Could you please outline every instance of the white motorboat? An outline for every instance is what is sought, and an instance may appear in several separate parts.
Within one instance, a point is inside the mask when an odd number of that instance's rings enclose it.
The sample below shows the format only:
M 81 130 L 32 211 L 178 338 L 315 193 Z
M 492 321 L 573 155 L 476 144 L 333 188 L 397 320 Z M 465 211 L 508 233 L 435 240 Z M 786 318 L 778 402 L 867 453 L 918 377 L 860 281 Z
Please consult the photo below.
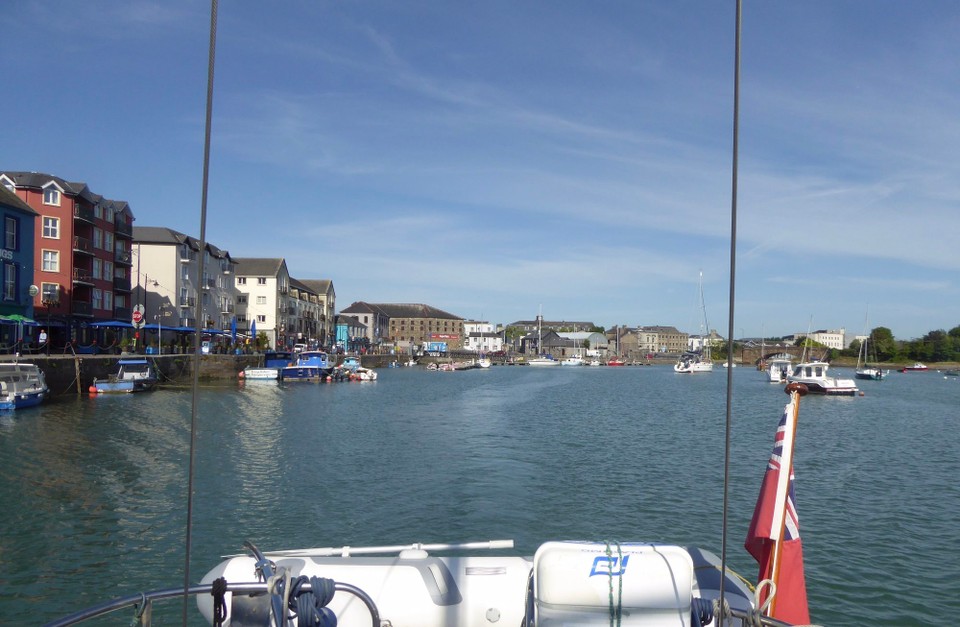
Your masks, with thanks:
M 35 363 L 12 362 L 10 363 L 0 363 L 0 410 L 13 410 L 37 405 L 41 403 L 48 393 L 48 389 L 43 372 Z
M 561 360 L 561 366 L 585 366 L 584 358 L 577 356 L 572 356 Z
M 787 378 L 788 383 L 799 383 L 805 385 L 811 394 L 851 396 L 856 395 L 859 391 L 853 379 L 841 378 L 826 376 L 830 365 L 826 362 L 812 361 L 797 364 Z
M 778 355 L 768 360 L 766 371 L 769 383 L 783 384 L 787 382 L 787 377 L 790 373 L 792 369 L 792 358 L 788 355 Z
M 561 362 L 548 355 L 543 355 L 527 360 L 526 363 L 530 366 L 559 366 Z

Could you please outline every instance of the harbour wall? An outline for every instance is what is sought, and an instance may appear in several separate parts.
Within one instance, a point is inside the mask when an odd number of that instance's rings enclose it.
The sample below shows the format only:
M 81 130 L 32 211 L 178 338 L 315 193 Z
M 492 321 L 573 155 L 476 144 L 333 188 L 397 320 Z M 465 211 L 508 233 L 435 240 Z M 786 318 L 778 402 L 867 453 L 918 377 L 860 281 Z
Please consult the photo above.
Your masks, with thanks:
M 118 358 L 146 358 L 155 365 L 161 386 L 182 386 L 191 384 L 194 365 L 194 356 L 189 354 L 159 355 L 44 355 L 38 354 L 18 357 L 10 356 L 0 356 L 0 361 L 19 361 L 37 364 L 43 372 L 51 395 L 75 394 L 80 395 L 87 394 L 95 378 L 103 379 L 115 372 Z M 263 354 L 245 355 L 210 354 L 199 356 L 199 380 L 207 385 L 231 385 L 236 383 L 239 372 L 248 366 L 259 366 L 263 364 Z M 365 355 L 361 357 L 362 366 L 371 368 L 387 367 L 398 357 L 389 355 Z

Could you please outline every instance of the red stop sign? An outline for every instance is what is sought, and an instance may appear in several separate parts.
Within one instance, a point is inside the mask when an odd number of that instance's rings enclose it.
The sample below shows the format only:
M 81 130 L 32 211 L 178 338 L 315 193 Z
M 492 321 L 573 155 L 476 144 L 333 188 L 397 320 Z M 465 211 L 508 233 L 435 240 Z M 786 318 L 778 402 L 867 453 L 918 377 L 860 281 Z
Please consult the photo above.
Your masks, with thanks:
M 142 312 L 138 311 L 139 310 L 134 310 L 132 313 L 132 322 L 134 323 L 138 323 L 142 322 L 143 316 Z

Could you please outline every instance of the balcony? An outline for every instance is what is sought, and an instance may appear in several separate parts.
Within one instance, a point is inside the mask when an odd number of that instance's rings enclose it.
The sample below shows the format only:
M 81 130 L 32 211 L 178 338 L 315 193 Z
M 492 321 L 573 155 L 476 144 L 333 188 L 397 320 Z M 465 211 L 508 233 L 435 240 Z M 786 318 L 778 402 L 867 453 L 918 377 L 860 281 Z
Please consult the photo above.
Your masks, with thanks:
M 131 282 L 130 278 L 115 277 L 113 281 L 113 285 L 114 291 L 127 292 L 131 292 Z
M 116 236 L 132 239 L 132 225 L 125 222 L 121 218 L 116 218 L 114 222 L 114 232 Z
M 132 266 L 132 256 L 130 251 L 121 251 L 115 251 L 114 259 L 116 263 L 129 266 Z
M 89 302 L 73 300 L 71 304 L 71 313 L 76 316 L 91 317 L 93 316 L 92 309 L 92 303 Z
M 196 297 L 188 296 L 181 296 L 179 299 L 179 307 L 195 307 L 196 303 Z
M 196 324 L 196 319 L 188 317 L 180 317 L 180 326 L 194 328 Z
M 73 268 L 72 273 L 73 284 L 80 284 L 89 286 L 93 286 L 93 278 L 92 274 L 89 270 L 78 268 Z
M 74 216 L 75 220 L 80 220 L 94 225 L 94 212 L 91 207 L 75 206 L 74 209 Z
M 197 260 L 197 253 L 188 247 L 182 246 L 180 250 L 180 263 L 189 263 Z
M 212 278 L 209 278 L 205 279 L 204 284 L 205 289 L 211 289 L 216 287 L 216 280 Z
M 73 241 L 73 251 L 93 255 L 93 249 L 91 240 L 78 236 L 74 236 Z
M 117 306 L 114 310 L 114 315 L 117 320 L 127 321 L 131 319 L 132 315 L 132 309 L 128 307 Z
M 221 313 L 228 314 L 232 314 L 235 309 L 234 303 L 223 303 L 221 306 Z

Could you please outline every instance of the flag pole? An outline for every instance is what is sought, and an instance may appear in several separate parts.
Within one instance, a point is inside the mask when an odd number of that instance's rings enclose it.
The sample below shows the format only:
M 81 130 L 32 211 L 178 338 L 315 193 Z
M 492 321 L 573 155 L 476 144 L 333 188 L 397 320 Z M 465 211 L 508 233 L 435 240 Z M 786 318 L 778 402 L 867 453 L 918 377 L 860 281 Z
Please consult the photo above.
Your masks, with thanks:
M 781 460 L 781 481 L 784 485 L 782 490 L 778 488 L 778 498 L 782 495 L 782 499 L 778 499 L 781 506 L 779 529 L 772 554 L 773 564 L 770 570 L 775 587 L 774 594 L 767 609 L 767 615 L 773 617 L 777 601 L 776 587 L 779 583 L 781 560 L 786 522 L 790 489 L 793 475 L 793 457 L 797 426 L 799 415 L 800 398 L 808 393 L 808 388 L 802 383 L 791 383 L 786 386 L 785 391 L 790 397 L 793 408 L 793 415 L 789 431 L 789 441 L 785 440 Z M 786 477 L 785 482 L 782 477 Z

